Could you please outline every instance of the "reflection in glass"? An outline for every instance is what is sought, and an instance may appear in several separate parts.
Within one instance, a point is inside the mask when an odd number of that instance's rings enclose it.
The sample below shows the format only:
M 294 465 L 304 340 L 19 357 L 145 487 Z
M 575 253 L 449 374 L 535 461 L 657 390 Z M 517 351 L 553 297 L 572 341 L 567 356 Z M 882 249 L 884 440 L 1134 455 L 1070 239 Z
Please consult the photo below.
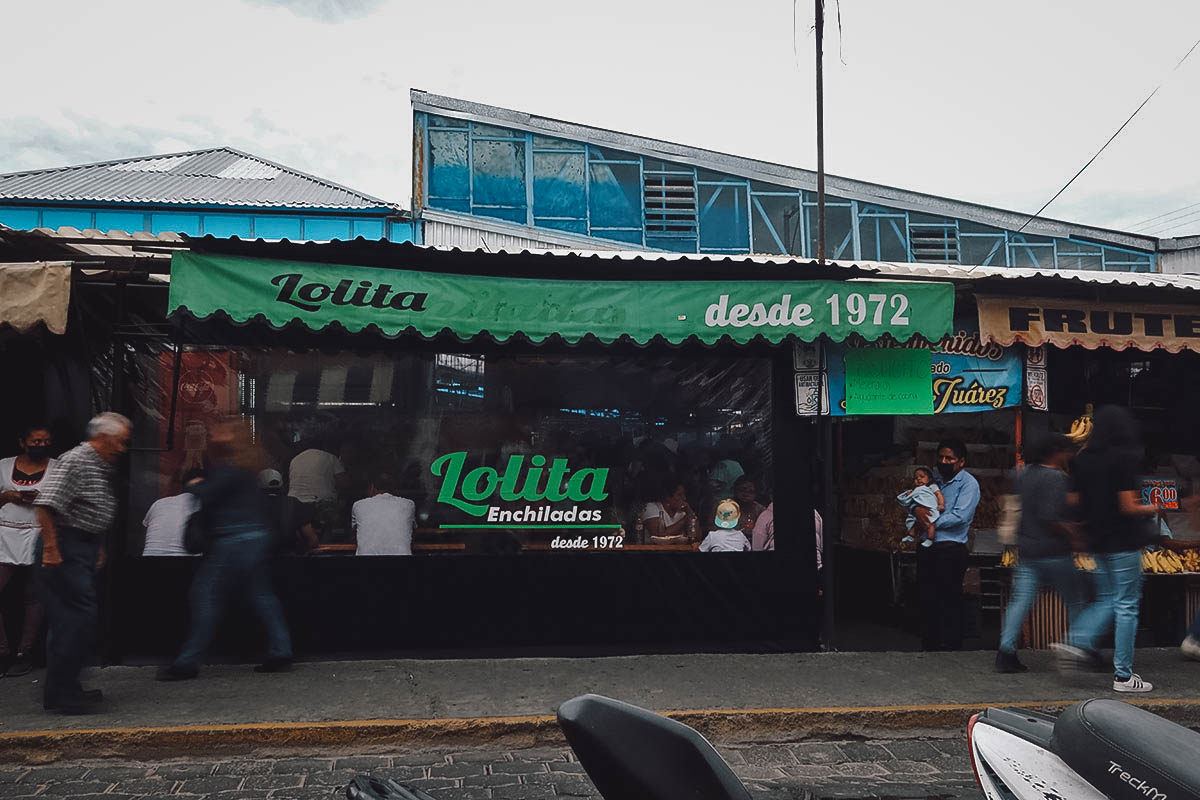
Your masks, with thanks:
M 570 537 L 594 550 L 603 535 L 608 549 L 643 547 L 693 549 L 712 526 L 713 509 L 739 477 L 743 497 L 748 481 L 762 506 L 772 495 L 771 414 L 771 366 L 766 358 L 700 355 L 668 357 L 536 354 L 499 356 L 474 353 L 293 353 L 279 349 L 240 349 L 185 352 L 175 448 L 136 454 L 131 521 L 140 521 L 153 500 L 177 493 L 181 473 L 205 462 L 206 430 L 222 418 L 239 414 L 249 420 L 272 468 L 288 479 L 299 454 L 325 453 L 345 470 L 336 474 L 337 497 L 316 503 L 304 499 L 320 552 L 354 552 L 351 507 L 386 485 L 391 493 L 412 501 L 415 515 L 413 554 L 497 553 L 555 549 L 555 538 Z M 149 354 L 133 357 L 149 378 L 140 384 L 138 431 L 165 443 L 166 421 L 156 410 L 169 406 L 171 355 Z M 647 506 L 680 487 L 698 521 L 682 540 L 648 542 L 642 523 Z M 129 531 L 131 552 L 141 552 L 139 525 Z

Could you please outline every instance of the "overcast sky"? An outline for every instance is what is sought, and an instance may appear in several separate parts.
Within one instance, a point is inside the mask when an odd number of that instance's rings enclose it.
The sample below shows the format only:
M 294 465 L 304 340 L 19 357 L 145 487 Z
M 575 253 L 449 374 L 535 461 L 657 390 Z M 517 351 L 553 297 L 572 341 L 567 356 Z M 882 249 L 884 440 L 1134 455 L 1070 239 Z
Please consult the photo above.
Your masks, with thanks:
M 0 112 L 0 173 L 228 144 L 407 206 L 411 191 L 409 87 L 795 166 L 814 168 L 812 2 L 800 0 L 795 33 L 792 0 L 609 0 L 589 3 L 546 0 L 403 2 L 396 0 L 109 0 L 43 0 L 7 6 L 0 72 L 7 77 Z M 1011 0 L 1003 5 L 972 0 L 842 0 L 839 38 L 836 3 L 829 0 L 826 46 L 826 168 L 834 174 L 1017 210 L 1034 212 L 1088 159 L 1158 83 L 1170 80 L 1138 117 L 1046 215 L 1091 224 L 1174 236 L 1200 232 L 1200 49 L 1174 75 L 1171 68 L 1200 36 L 1200 3 L 1195 0 Z

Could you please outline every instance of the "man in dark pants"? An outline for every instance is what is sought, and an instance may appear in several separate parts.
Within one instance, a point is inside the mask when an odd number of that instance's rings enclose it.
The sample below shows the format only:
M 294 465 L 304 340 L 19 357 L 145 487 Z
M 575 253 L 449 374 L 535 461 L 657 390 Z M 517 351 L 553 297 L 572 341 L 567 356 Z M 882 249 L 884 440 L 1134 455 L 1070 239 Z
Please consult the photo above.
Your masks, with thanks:
M 922 638 L 923 650 L 961 650 L 963 634 L 963 604 L 962 587 L 967 565 L 967 536 L 980 499 L 980 490 L 977 480 L 965 470 L 966 445 L 958 440 L 947 440 L 939 444 L 937 468 L 942 480 L 940 488 L 945 500 L 945 509 L 935 522 L 935 540 L 931 547 L 917 547 L 917 564 L 923 623 Z
M 127 451 L 131 430 L 129 419 L 107 411 L 94 417 L 88 424 L 86 441 L 62 456 L 56 469 L 39 488 L 35 509 L 42 534 L 41 582 L 48 622 L 47 649 L 47 672 L 44 684 L 44 709 L 76 714 L 89 712 L 101 699 L 100 690 L 83 690 L 79 677 L 94 639 L 97 611 L 95 572 L 104 562 L 104 536 L 115 518 L 118 504 L 113 484 L 114 462 Z

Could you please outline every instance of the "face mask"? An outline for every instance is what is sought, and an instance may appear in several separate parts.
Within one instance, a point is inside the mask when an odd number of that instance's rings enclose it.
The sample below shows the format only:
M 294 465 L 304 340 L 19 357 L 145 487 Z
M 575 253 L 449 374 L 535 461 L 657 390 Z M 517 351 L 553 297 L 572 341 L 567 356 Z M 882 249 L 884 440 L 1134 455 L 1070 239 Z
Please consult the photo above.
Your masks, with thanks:
M 956 473 L 956 469 L 954 464 L 940 463 L 937 466 L 938 471 L 944 480 L 948 480 L 953 478 Z
M 50 447 L 46 445 L 33 445 L 26 448 L 27 454 L 32 461 L 39 462 L 48 458 L 50 454 Z

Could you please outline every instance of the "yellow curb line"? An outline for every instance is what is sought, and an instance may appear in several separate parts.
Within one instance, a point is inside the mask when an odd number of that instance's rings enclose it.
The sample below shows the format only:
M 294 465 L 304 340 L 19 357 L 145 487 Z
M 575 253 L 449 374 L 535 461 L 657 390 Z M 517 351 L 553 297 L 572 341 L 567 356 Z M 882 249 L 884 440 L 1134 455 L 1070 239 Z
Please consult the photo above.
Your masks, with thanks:
M 554 715 L 425 719 L 352 720 L 313 722 L 250 723 L 43 730 L 0 733 L 0 761 L 53 761 L 63 757 L 78 758 L 189 755 L 303 748 L 324 753 L 331 747 L 354 747 L 360 750 L 403 745 L 410 747 L 501 745 L 512 748 L 565 744 Z M 881 706 L 675 710 L 661 713 L 693 726 L 711 737 L 727 742 L 792 739 L 954 727 L 964 724 L 966 715 L 990 706 L 1039 710 L 1068 707 L 1078 699 Z M 1168 711 L 1174 709 L 1200 711 L 1200 699 L 1170 698 L 1120 698 L 1134 705 Z

